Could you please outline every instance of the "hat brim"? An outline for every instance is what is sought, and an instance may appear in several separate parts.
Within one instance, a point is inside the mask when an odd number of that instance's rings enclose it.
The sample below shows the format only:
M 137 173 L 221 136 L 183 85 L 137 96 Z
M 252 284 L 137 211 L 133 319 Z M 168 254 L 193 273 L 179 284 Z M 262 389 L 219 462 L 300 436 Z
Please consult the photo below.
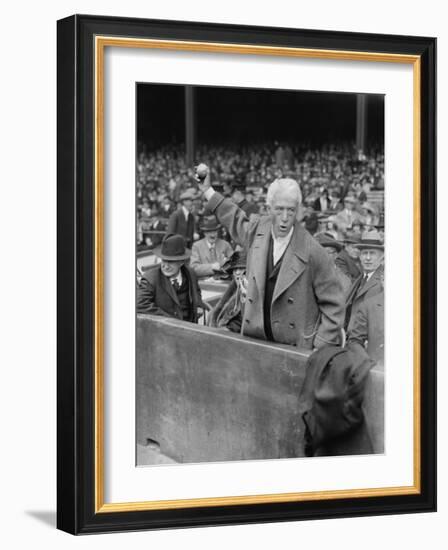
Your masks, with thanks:
M 157 248 L 159 249 L 154 249 L 153 252 L 156 256 L 163 260 L 170 261 L 179 261 L 188 259 L 191 255 L 191 251 L 190 249 L 186 249 L 184 254 L 176 256 L 172 256 L 164 254 L 161 253 L 161 247 Z
M 338 251 L 341 251 L 343 247 L 343 246 L 341 243 L 337 242 L 333 243 L 325 242 L 321 242 L 319 243 L 322 247 L 327 248 L 328 247 L 334 248 Z
M 200 226 L 199 229 L 205 233 L 206 232 L 210 232 L 219 230 L 221 227 L 221 225 L 215 225 L 217 226 L 213 227 Z
M 246 269 L 246 264 L 242 263 L 239 263 L 235 264 L 225 268 L 226 270 L 230 272 L 235 270 L 236 269 Z
M 384 250 L 384 245 L 376 244 L 368 244 L 362 243 L 354 245 L 357 246 L 355 247 L 361 250 L 366 249 L 376 249 L 385 251 Z

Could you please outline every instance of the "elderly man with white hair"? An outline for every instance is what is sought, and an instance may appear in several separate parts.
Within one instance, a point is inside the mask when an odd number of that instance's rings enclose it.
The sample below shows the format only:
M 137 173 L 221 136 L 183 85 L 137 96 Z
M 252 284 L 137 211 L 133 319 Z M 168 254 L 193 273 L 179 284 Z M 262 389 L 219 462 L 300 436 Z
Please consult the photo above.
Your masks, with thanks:
M 333 264 L 325 251 L 301 225 L 298 219 L 299 210 L 302 199 L 300 188 L 295 180 L 287 178 L 274 180 L 267 192 L 268 214 L 250 222 L 244 212 L 233 202 L 225 198 L 211 187 L 208 167 L 202 164 L 197 167 L 198 186 L 208 201 L 207 207 L 228 230 L 233 240 L 247 251 L 247 275 L 248 281 L 247 296 L 241 332 L 245 335 L 308 349 L 319 348 L 327 344 L 340 345 L 344 315 L 344 300 L 342 287 Z

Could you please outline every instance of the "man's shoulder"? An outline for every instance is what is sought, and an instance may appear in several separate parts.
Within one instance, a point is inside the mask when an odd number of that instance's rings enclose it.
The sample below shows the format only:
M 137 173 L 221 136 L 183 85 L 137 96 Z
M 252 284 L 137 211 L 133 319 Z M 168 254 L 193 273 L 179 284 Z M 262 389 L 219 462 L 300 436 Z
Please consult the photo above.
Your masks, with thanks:
M 197 250 L 202 249 L 205 247 L 207 247 L 206 240 L 207 239 L 203 238 L 199 240 L 194 242 L 192 245 L 192 250 Z
M 185 264 L 182 268 L 183 272 L 189 277 L 191 281 L 195 282 L 197 279 L 197 277 L 193 269 L 190 267 L 186 265 Z
M 218 238 L 216 242 L 216 245 L 221 247 L 224 248 L 231 248 L 231 246 L 229 242 L 223 239 L 219 238 Z
M 144 272 L 142 279 L 146 280 L 149 283 L 153 285 L 159 283 L 161 274 L 161 269 L 160 265 L 156 265 L 158 266 L 151 268 Z
M 172 211 L 170 215 L 169 216 L 169 220 L 173 220 L 178 218 L 181 211 L 180 209 L 175 209 L 177 210 Z

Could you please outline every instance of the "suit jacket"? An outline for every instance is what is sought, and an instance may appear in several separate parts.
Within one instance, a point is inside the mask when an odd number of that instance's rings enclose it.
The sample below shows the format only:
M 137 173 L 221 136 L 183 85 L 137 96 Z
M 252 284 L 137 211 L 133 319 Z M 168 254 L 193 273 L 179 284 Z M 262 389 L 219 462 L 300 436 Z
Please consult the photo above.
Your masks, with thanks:
M 339 344 L 344 315 L 344 301 L 342 287 L 332 262 L 325 251 L 309 233 L 296 221 L 291 240 L 284 254 L 273 295 L 270 311 L 273 341 L 309 349 L 329 344 Z M 232 202 L 215 192 L 209 201 L 208 207 L 228 230 L 233 240 L 248 251 L 247 268 L 248 287 L 241 333 L 255 338 L 266 339 L 264 324 L 264 298 L 266 281 L 267 256 L 272 226 L 271 216 L 266 216 L 249 221 L 244 212 Z
M 186 241 L 187 247 L 191 248 L 193 241 L 193 237 L 195 229 L 195 219 L 193 214 L 189 213 L 187 220 L 185 217 L 184 212 L 182 208 L 181 208 L 172 213 L 168 221 L 167 229 L 167 233 L 171 233 L 178 234 L 182 235 Z
M 143 276 L 137 289 L 137 313 L 145 313 L 182 319 L 182 312 L 177 295 L 169 279 L 164 276 L 159 265 L 156 268 L 148 270 Z M 197 307 L 203 307 L 201 292 L 195 275 L 193 271 L 184 265 L 182 271 L 183 276 L 187 277 L 189 285 L 189 295 L 191 306 L 193 310 L 193 322 L 197 322 L 198 318 Z
M 378 294 L 366 299 L 360 306 L 353 321 L 352 328 L 348 336 L 347 343 L 357 343 L 366 348 L 368 356 L 382 367 L 384 364 L 384 291 Z
M 323 210 L 322 208 L 321 197 L 319 197 L 314 201 L 313 205 L 313 209 L 316 211 L 325 211 L 330 209 L 330 200 L 331 199 L 327 198 L 327 205 L 325 209 Z
M 384 269 L 383 265 L 380 265 L 367 282 L 360 290 L 359 287 L 362 277 L 362 275 L 354 281 L 348 294 L 346 306 L 347 308 L 347 316 L 346 321 L 348 334 L 350 333 L 353 327 L 354 320 L 361 305 L 366 299 L 372 296 L 375 296 L 383 291 L 383 285 L 382 280 Z
M 345 249 L 342 249 L 336 258 L 335 263 L 338 268 L 353 281 L 358 278 L 362 273 L 362 269 L 360 263 L 355 261 L 348 253 Z
M 190 261 L 190 266 L 198 277 L 212 276 L 214 273 L 212 267 L 213 262 L 210 253 L 209 247 L 205 238 L 194 243 L 192 247 L 192 253 Z M 215 246 L 217 260 L 221 265 L 232 255 L 233 249 L 227 241 L 218 238 L 216 241 Z

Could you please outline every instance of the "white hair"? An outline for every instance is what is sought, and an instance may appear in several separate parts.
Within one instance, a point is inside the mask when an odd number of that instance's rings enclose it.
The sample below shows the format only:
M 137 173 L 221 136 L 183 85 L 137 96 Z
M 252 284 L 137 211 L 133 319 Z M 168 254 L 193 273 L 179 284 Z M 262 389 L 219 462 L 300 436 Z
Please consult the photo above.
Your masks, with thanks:
M 295 198 L 296 198 L 298 206 L 302 203 L 302 195 L 300 187 L 298 183 L 294 179 L 290 178 L 280 178 L 275 180 L 270 184 L 267 192 L 267 196 L 266 200 L 267 204 L 271 207 L 273 206 L 273 202 L 276 194 L 281 193 L 287 194 Z

